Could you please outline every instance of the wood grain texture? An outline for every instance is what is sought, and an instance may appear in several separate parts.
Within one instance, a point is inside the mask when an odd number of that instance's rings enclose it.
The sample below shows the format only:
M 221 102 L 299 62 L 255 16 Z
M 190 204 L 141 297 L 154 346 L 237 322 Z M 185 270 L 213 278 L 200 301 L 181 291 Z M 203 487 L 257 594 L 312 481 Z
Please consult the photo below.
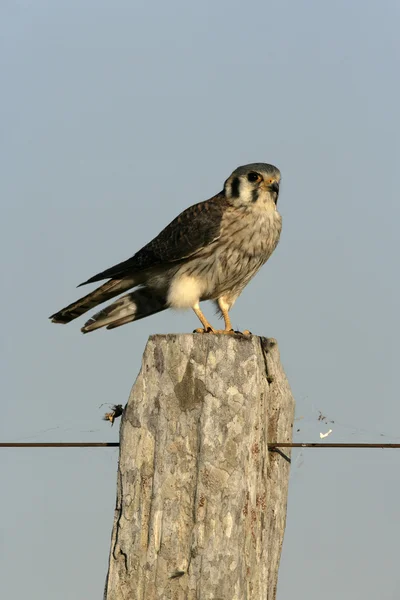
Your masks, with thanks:
M 277 574 L 285 526 L 290 453 L 268 452 L 267 442 L 292 440 L 294 401 L 280 362 L 276 341 L 267 338 L 195 334 L 191 335 L 157 335 L 150 338 L 144 353 L 141 371 L 134 385 L 122 419 L 116 507 L 105 596 L 106 600 L 184 600 L 275 600 Z

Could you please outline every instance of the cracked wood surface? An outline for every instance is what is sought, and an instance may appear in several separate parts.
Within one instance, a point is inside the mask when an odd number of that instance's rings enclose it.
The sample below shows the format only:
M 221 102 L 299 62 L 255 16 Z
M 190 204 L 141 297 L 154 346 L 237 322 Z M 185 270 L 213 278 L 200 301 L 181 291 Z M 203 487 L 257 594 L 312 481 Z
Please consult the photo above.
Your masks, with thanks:
M 280 361 L 276 340 L 255 337 L 192 334 L 188 335 L 157 335 L 150 337 L 144 353 L 141 371 L 134 385 L 122 418 L 120 436 L 120 455 L 117 484 L 117 498 L 105 595 L 106 600 L 275 600 L 278 568 L 285 526 L 290 453 L 268 452 L 267 442 L 292 440 L 294 401 Z

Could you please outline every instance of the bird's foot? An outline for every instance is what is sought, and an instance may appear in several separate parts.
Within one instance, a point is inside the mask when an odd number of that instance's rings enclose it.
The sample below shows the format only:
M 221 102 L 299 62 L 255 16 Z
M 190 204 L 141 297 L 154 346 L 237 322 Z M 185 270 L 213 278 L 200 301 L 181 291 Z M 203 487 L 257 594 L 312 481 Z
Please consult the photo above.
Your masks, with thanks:
M 240 331 L 238 330 L 234 332 L 235 334 L 240 335 L 247 337 L 252 336 L 252 333 L 248 330 Z
M 248 330 L 244 330 L 243 332 L 239 331 L 236 331 L 232 329 L 228 330 L 226 329 L 220 330 L 216 330 L 212 327 L 211 326 L 206 329 L 204 328 L 199 328 L 194 330 L 193 333 L 199 333 L 203 334 L 210 333 L 214 334 L 231 335 L 242 335 L 248 337 L 252 335 L 252 333 Z
M 225 329 L 221 330 L 217 330 L 211 327 L 210 327 L 206 329 L 202 328 L 197 329 L 192 333 L 210 333 L 214 334 L 231 335 L 235 335 L 241 332 L 237 332 L 232 329 L 228 330 Z

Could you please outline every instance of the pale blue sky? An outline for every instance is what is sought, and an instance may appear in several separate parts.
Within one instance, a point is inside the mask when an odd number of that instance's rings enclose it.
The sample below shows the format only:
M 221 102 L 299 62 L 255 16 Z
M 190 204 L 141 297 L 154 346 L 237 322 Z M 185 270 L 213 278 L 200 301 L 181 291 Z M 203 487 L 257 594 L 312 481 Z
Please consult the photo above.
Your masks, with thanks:
M 82 336 L 76 322 L 67 327 L 51 325 L 46 317 L 79 295 L 74 286 L 95 273 L 132 255 L 185 207 L 219 192 L 226 177 L 240 164 L 261 160 L 279 166 L 283 179 L 279 204 L 283 219 L 283 235 L 275 255 L 241 296 L 232 313 L 234 326 L 279 339 L 281 354 L 297 403 L 296 440 L 315 440 L 329 427 L 317 421 L 319 409 L 335 421 L 330 441 L 398 441 L 400 414 L 398 387 L 400 321 L 398 164 L 400 160 L 399 3 L 394 0 L 381 2 L 261 1 L 168 2 L 3 0 L 0 9 L 1 130 L 0 155 L 2 314 L 1 358 L 2 412 L 0 439 L 10 441 L 116 440 L 119 432 L 101 421 L 102 403 L 125 403 L 138 372 L 146 339 L 154 332 L 189 332 L 198 325 L 193 314 L 164 313 L 114 331 Z M 398 600 L 400 593 L 398 564 L 400 451 L 294 451 L 287 528 L 280 573 L 278 599 L 337 600 Z M 1 596 L 10 600 L 96 600 L 101 597 L 106 573 L 116 487 L 117 450 L 36 450 L 1 450 L 0 572 Z

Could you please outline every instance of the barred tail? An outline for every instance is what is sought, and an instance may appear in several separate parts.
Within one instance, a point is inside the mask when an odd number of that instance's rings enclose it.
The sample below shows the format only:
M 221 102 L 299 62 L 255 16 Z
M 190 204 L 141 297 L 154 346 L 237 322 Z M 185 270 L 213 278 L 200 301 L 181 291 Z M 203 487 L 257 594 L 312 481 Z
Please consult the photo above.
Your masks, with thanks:
M 150 288 L 142 287 L 120 298 L 90 318 L 85 324 L 81 331 L 87 333 L 103 327 L 108 329 L 112 329 L 133 321 L 152 315 L 168 308 L 165 297 L 157 293 Z
M 140 281 L 135 281 L 134 277 L 128 277 L 120 280 L 111 280 L 105 283 L 90 293 L 52 315 L 50 318 L 52 322 L 65 324 L 79 317 L 87 311 L 117 295 L 140 283 Z

